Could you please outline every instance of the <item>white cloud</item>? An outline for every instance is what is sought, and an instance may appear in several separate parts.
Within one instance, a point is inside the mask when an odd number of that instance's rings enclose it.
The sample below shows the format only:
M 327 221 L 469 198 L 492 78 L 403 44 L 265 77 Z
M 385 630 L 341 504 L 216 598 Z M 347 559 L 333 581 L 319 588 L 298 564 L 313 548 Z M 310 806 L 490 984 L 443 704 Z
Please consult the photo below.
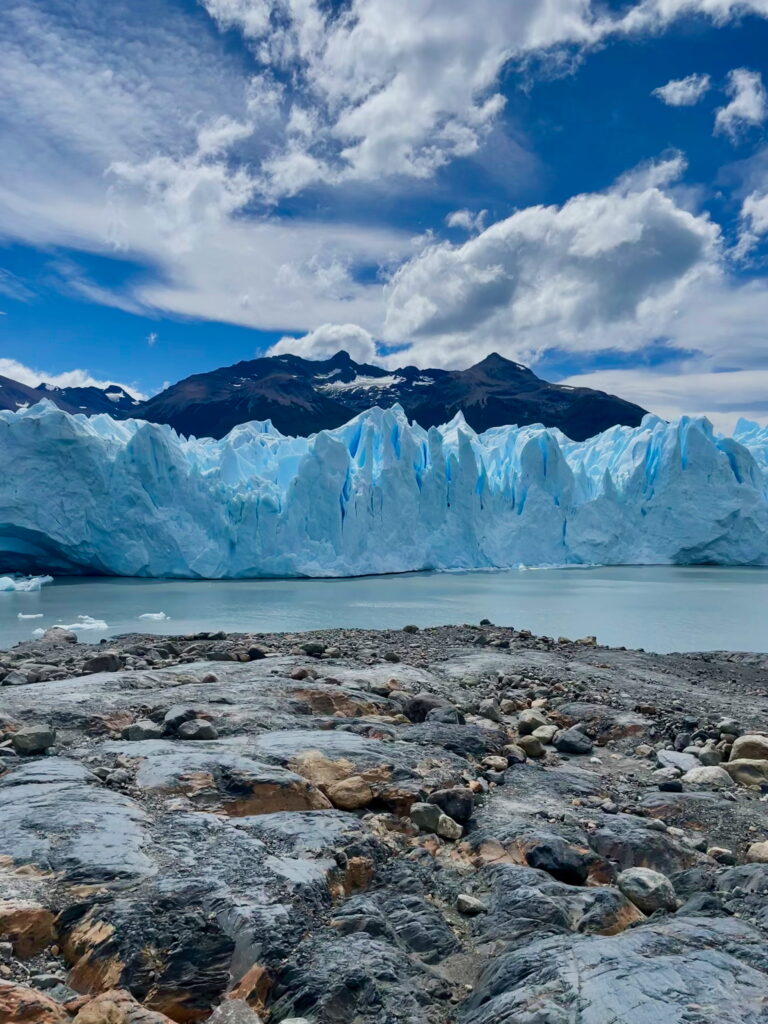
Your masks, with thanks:
M 703 415 L 708 417 L 716 427 L 726 433 L 732 430 L 737 419 L 741 416 L 761 422 L 768 420 L 768 406 L 765 399 L 768 394 L 768 368 L 714 371 L 706 365 L 697 366 L 695 362 L 657 369 L 643 368 L 604 370 L 570 376 L 559 382 L 570 386 L 594 388 L 618 395 L 670 420 L 683 415 Z
M 587 0 L 533 0 L 529 3 L 452 0 L 356 0 L 332 6 L 320 0 L 205 0 L 203 8 L 157 0 L 111 0 L 106 21 L 98 0 L 70 0 L 42 9 L 31 0 L 0 5 L 3 60 L 0 64 L 0 237 L 36 245 L 58 245 L 143 263 L 148 271 L 120 289 L 103 288 L 73 271 L 64 283 L 84 298 L 135 312 L 161 311 L 282 331 L 312 331 L 318 323 L 356 323 L 374 335 L 381 331 L 385 299 L 371 268 L 392 266 L 414 255 L 407 232 L 297 214 L 291 219 L 268 215 L 272 201 L 322 183 L 333 201 L 352 181 L 360 188 L 403 188 L 403 176 L 427 178 L 453 158 L 478 151 L 500 120 L 499 74 L 509 60 L 564 46 L 589 47 L 614 35 L 657 31 L 682 14 L 699 12 L 719 22 L 747 11 L 768 14 L 768 0 L 652 0 L 615 16 Z M 207 14 L 224 31 L 240 31 L 252 49 L 252 62 L 213 30 Z
M 385 336 L 391 342 L 412 341 L 407 357 L 420 365 L 467 365 L 479 351 L 496 348 L 524 362 L 549 347 L 574 350 L 642 347 L 666 319 L 682 295 L 699 278 L 716 276 L 720 230 L 704 215 L 697 216 L 679 207 L 671 197 L 653 186 L 633 192 L 630 177 L 607 193 L 575 196 L 561 207 L 534 206 L 516 213 L 463 244 L 432 243 L 397 270 L 389 286 Z
M 372 336 L 369 332 L 355 324 L 325 324 L 300 338 L 285 336 L 268 350 L 268 355 L 294 354 L 303 358 L 320 360 L 329 358 L 344 349 L 356 362 L 369 363 L 377 360 L 376 345 Z
M 768 116 L 768 98 L 760 73 L 740 67 L 729 72 L 726 92 L 731 98 L 729 103 L 717 111 L 715 121 L 715 134 L 727 134 L 732 141 L 737 141 L 741 133 L 749 127 L 759 126 Z
M 476 234 L 484 229 L 488 211 L 484 209 L 474 214 L 470 209 L 459 209 L 448 214 L 445 219 L 446 226 L 464 230 L 471 234 Z
M 653 95 L 657 96 L 665 104 L 678 107 L 695 105 L 710 88 L 710 76 L 706 74 L 692 74 L 682 79 L 670 80 L 666 85 L 653 89 Z
M 156 345 L 158 338 L 157 332 L 150 332 L 146 339 L 149 347 L 153 347 Z
M 35 387 L 42 383 L 47 383 L 61 387 L 87 387 L 91 386 L 104 389 L 108 384 L 118 384 L 126 392 L 136 398 L 141 399 L 146 397 L 132 385 L 121 384 L 113 380 L 102 380 L 93 377 L 88 370 L 80 369 L 75 369 L 59 373 L 52 373 L 32 368 L 13 359 L 0 358 L 0 376 L 4 376 L 31 387 Z

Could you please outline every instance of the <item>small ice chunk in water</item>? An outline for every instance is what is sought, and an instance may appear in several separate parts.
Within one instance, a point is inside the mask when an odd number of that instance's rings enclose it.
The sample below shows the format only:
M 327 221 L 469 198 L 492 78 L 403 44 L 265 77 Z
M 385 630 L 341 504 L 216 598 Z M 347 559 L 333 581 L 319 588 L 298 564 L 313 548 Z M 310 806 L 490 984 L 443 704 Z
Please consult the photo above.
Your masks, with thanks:
M 57 628 L 65 629 L 73 631 L 98 630 L 107 630 L 109 627 L 106 621 L 94 618 L 88 615 L 79 615 L 77 622 L 69 624 L 57 623 L 55 624 Z
M 163 621 L 171 619 L 165 612 L 149 612 L 147 613 L 143 613 L 139 615 L 139 619 L 144 619 L 158 621 Z
M 20 611 L 16 617 L 20 620 L 26 620 L 42 618 L 44 613 L 30 613 L 26 614 L 21 612 Z

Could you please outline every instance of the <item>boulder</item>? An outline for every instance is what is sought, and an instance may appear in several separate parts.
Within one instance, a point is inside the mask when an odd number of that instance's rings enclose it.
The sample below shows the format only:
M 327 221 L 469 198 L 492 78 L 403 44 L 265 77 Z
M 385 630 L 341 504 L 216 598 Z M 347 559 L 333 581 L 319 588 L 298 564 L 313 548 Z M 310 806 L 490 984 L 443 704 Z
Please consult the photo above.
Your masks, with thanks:
M 687 783 L 714 789 L 723 789 L 732 788 L 735 784 L 729 773 L 719 766 L 706 766 L 700 765 L 688 771 L 683 775 L 683 781 Z
M 516 745 L 522 750 L 526 757 L 537 758 L 542 757 L 545 753 L 544 748 L 540 740 L 531 734 L 520 736 Z
M 327 786 L 325 791 L 333 806 L 342 810 L 352 811 L 368 806 L 374 798 L 373 790 L 363 777 L 358 774 L 345 779 L 334 782 Z
M 122 738 L 129 741 L 138 741 L 160 739 L 164 734 L 163 727 L 149 719 L 140 719 L 124 728 L 121 733 Z
M 660 768 L 675 768 L 682 772 L 686 772 L 696 768 L 700 763 L 698 759 L 695 755 L 684 753 L 669 749 L 665 749 L 657 752 L 656 757 Z
M 760 786 L 768 781 L 768 760 L 741 758 L 734 760 L 732 755 L 730 760 L 722 764 L 722 768 L 736 784 L 747 786 Z
M 113 651 L 104 651 L 88 659 L 83 663 L 82 670 L 84 674 L 118 671 L 124 667 L 126 658 L 117 652 Z
M 445 709 L 453 707 L 447 700 L 435 694 L 427 692 L 420 692 L 406 699 L 402 704 L 403 712 L 410 721 L 417 723 L 424 722 L 429 712 L 435 709 Z
M 768 761 L 768 736 L 757 734 L 746 734 L 737 738 L 733 743 L 730 755 L 730 761 L 741 759 L 756 760 L 764 760 Z
M 488 912 L 488 906 L 479 899 L 468 894 L 460 893 L 456 900 L 456 908 L 458 912 L 466 916 L 476 916 Z
M 453 787 L 446 789 L 436 790 L 428 797 L 428 802 L 435 804 L 447 815 L 461 824 L 465 824 L 471 819 L 474 809 L 474 795 L 468 787 Z
M 520 712 L 518 719 L 518 732 L 520 737 L 532 734 L 536 729 L 550 724 L 547 718 L 540 710 L 533 708 L 527 708 Z
M 196 718 L 185 722 L 180 725 L 177 730 L 177 736 L 183 740 L 193 740 L 200 741 L 217 739 L 219 734 L 214 725 L 209 720 Z
M 751 844 L 748 849 L 746 855 L 747 862 L 752 863 L 768 864 L 768 841 L 760 841 Z
M 13 734 L 11 738 L 13 749 L 20 755 L 30 756 L 42 754 L 55 743 L 55 730 L 47 726 L 35 725 L 22 728 Z
M 128 991 L 117 989 L 101 993 L 82 1007 L 75 1018 L 73 1024 L 173 1024 L 172 1020 L 164 1014 L 152 1011 L 143 1006 L 134 999 Z
M 576 755 L 586 755 L 592 752 L 593 746 L 592 740 L 583 733 L 577 727 L 571 727 L 565 730 L 561 730 L 556 733 L 552 741 L 553 745 L 558 752 Z
M 436 833 L 444 838 L 452 840 L 457 840 L 461 838 L 463 834 L 463 828 L 451 817 L 441 812 L 437 824 Z
M 78 640 L 76 632 L 57 626 L 46 629 L 41 638 L 43 641 L 59 643 L 77 643 Z
M 9 899 L 0 901 L 0 935 L 6 936 L 12 945 L 14 954 L 21 959 L 33 958 L 55 940 L 54 914 L 45 907 L 33 901 Z
M 669 879 L 659 872 L 640 867 L 635 867 L 624 870 L 618 875 L 617 884 L 620 891 L 636 906 L 644 913 L 649 915 L 658 910 L 674 911 L 677 907 L 677 901 L 674 889 Z
M 410 811 L 410 819 L 418 826 L 420 830 L 431 833 L 437 833 L 440 820 L 444 815 L 439 806 L 435 804 L 423 802 L 417 802 L 412 804 Z
M 221 1004 L 208 1019 L 208 1024 L 262 1024 L 262 1019 L 244 1000 L 234 999 Z
M 0 979 L 0 1020 L 5 1024 L 69 1024 L 71 1018 L 59 1004 L 39 990 Z

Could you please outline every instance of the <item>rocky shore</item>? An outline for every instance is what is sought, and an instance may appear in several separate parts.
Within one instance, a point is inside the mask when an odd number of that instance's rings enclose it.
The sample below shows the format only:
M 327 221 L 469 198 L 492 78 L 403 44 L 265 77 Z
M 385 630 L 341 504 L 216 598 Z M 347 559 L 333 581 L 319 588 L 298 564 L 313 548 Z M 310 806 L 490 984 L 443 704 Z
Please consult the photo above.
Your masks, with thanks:
M 768 1002 L 768 656 L 724 652 L 666 656 L 600 647 L 591 639 L 553 639 L 484 624 L 397 631 L 338 630 L 301 634 L 126 635 L 91 646 L 58 629 L 0 655 L 0 1024 L 389 1024 L 766 1024 Z

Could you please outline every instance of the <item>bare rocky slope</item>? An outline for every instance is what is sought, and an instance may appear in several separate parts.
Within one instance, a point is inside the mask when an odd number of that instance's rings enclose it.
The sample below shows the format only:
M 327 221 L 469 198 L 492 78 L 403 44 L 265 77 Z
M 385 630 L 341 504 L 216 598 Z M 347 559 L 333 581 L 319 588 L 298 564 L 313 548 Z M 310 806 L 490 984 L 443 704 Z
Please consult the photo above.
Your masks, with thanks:
M 598 647 L 591 641 L 558 641 L 489 625 L 397 631 L 339 631 L 294 635 L 123 636 L 92 647 L 60 631 L 0 654 L 0 1022 L 10 1024 L 165 1024 L 208 1020 L 216 1024 L 523 1024 L 756 1024 L 768 1020 L 768 807 L 768 657 L 742 654 L 660 655 Z

